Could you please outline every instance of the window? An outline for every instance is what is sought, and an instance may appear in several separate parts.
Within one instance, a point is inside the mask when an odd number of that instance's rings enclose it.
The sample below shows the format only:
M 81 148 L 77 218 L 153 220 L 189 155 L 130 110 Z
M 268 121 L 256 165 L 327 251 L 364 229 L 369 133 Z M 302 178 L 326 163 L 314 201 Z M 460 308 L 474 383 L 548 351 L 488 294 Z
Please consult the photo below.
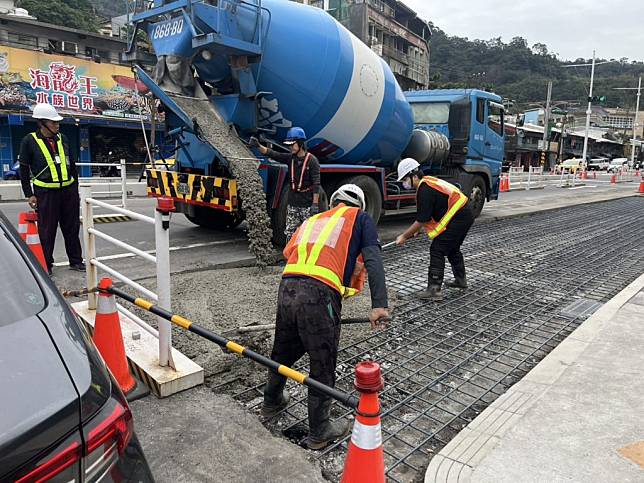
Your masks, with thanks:
M 78 52 L 78 46 L 76 43 L 72 42 L 65 41 L 63 42 L 62 43 L 62 51 L 66 53 L 75 54 L 79 53 Z
M 414 119 L 414 124 L 446 124 L 449 120 L 450 104 L 447 102 L 433 103 L 413 102 L 411 103 Z
M 480 124 L 484 124 L 485 120 L 485 108 L 486 100 L 481 98 L 477 98 L 477 104 L 476 119 Z
M 37 37 L 29 35 L 25 35 L 16 33 L 8 32 L 8 42 L 25 46 L 34 47 L 38 47 L 38 41 Z
M 86 47 L 85 50 L 85 55 L 89 57 L 94 57 L 98 55 L 98 52 L 96 48 L 90 47 Z
M 503 112 L 504 109 L 502 105 L 495 102 L 489 101 L 488 104 L 489 113 L 488 118 L 488 127 L 502 137 L 504 131 L 504 127 Z

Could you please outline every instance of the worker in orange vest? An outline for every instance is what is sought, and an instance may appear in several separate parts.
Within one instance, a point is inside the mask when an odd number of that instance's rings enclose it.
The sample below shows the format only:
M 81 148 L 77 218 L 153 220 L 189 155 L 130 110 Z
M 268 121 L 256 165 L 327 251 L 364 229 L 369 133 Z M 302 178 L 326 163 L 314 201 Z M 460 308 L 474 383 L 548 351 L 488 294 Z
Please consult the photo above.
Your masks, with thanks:
M 463 289 L 467 288 L 465 265 L 461 246 L 474 221 L 474 216 L 467 197 L 455 186 L 441 179 L 429 176 L 424 176 L 417 161 L 410 157 L 401 161 L 398 166 L 398 181 L 402 181 L 406 189 L 417 188 L 417 210 L 416 221 L 403 233 L 396 238 L 397 245 L 402 245 L 408 239 L 416 235 L 421 229 L 425 230 L 432 241 L 430 249 L 430 261 L 427 290 L 421 292 L 417 295 L 424 300 L 441 301 L 445 262 L 445 256 L 450 261 L 455 281 L 446 283 L 447 286 Z
M 340 332 L 342 300 L 358 294 L 363 287 L 368 273 L 372 309 L 368 315 L 373 328 L 377 328 L 379 319 L 389 317 L 387 292 L 379 238 L 374 222 L 364 210 L 365 202 L 363 191 L 357 185 L 343 185 L 330 198 L 331 209 L 309 218 L 299 227 L 283 251 L 287 261 L 279 289 L 275 337 L 271 358 L 282 365 L 291 366 L 307 352 L 310 359 L 310 377 L 330 387 L 335 386 L 335 373 Z M 305 442 L 308 448 L 317 450 L 346 435 L 350 429 L 347 422 L 330 422 L 331 398 L 310 391 L 308 398 L 309 434 Z M 285 388 L 286 378 L 270 370 L 268 380 L 264 390 L 263 417 L 273 417 L 288 405 L 289 395 Z

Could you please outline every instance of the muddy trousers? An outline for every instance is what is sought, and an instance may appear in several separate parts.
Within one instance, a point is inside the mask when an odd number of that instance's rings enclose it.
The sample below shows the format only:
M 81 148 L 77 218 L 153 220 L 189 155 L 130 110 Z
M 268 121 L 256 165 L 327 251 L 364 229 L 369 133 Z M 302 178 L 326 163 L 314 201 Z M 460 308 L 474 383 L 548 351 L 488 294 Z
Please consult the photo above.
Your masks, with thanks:
M 287 277 L 282 279 L 278 294 L 275 339 L 270 359 L 291 368 L 305 353 L 309 355 L 310 363 L 310 377 L 333 388 L 335 384 L 335 372 L 340 334 L 341 300 L 339 293 L 319 281 L 306 277 Z M 329 398 L 309 389 L 309 423 L 311 431 L 317 426 L 326 422 L 320 416 L 320 412 L 326 412 L 328 417 Z M 270 371 L 268 381 L 264 391 L 264 401 L 270 404 L 279 401 L 286 381 L 285 377 Z
M 461 247 L 474 221 L 473 215 L 471 217 L 469 208 L 467 213 L 461 217 L 453 219 L 448 225 L 446 230 L 432 241 L 430 249 L 430 264 L 428 274 L 428 287 L 433 286 L 441 286 L 444 278 L 445 260 L 446 256 L 452 268 L 452 270 L 455 278 L 465 278 L 465 264 L 463 255 L 461 251 Z
M 77 182 L 72 185 L 58 189 L 48 189 L 34 186 L 34 194 L 37 198 L 38 226 L 39 236 L 48 268 L 51 268 L 54 262 L 53 254 L 57 230 L 59 224 L 64 238 L 66 252 L 71 266 L 83 262 L 81 245 L 79 237 L 80 221 L 79 216 L 80 202 Z

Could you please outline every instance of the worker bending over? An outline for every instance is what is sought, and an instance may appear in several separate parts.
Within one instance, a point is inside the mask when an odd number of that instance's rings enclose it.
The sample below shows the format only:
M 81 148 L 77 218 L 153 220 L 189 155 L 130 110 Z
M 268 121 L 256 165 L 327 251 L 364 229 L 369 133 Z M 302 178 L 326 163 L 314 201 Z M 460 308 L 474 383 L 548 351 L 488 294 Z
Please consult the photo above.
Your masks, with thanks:
M 335 386 L 335 372 L 340 332 L 342 300 L 358 294 L 363 287 L 368 272 L 372 309 L 368 317 L 375 329 L 379 320 L 389 316 L 387 293 L 379 239 L 374 222 L 364 211 L 365 205 L 364 193 L 358 186 L 350 184 L 340 187 L 330 198 L 331 209 L 307 219 L 298 229 L 283 251 L 287 261 L 279 288 L 275 337 L 271 358 L 282 365 L 291 366 L 307 352 L 310 359 L 310 377 L 330 387 Z M 309 388 L 308 407 L 309 434 L 305 442 L 309 449 L 321 449 L 349 432 L 349 422 L 330 422 L 331 399 Z M 289 399 L 285 386 L 286 378 L 270 370 L 265 388 L 262 415 L 272 417 L 287 406 Z
M 446 256 L 450 263 L 454 277 L 454 282 L 446 282 L 448 286 L 463 289 L 467 288 L 465 265 L 461 246 L 475 219 L 467 197 L 455 186 L 441 179 L 429 176 L 424 176 L 417 161 L 407 157 L 398 164 L 398 181 L 402 181 L 406 189 L 417 188 L 416 200 L 417 208 L 416 221 L 403 233 L 396 238 L 397 245 L 402 245 L 407 240 L 417 234 L 420 229 L 424 228 L 432 242 L 430 249 L 430 261 L 427 290 L 421 292 L 417 295 L 423 300 L 442 301 L 442 287 Z

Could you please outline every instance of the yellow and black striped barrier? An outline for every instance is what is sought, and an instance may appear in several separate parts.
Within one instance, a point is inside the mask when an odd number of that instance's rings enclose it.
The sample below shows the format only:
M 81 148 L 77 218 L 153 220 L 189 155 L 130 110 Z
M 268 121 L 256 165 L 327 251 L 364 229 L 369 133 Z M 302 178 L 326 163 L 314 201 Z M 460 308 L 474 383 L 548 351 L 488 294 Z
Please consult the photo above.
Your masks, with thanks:
M 226 349 L 239 355 L 250 359 L 286 377 L 334 399 L 352 409 L 357 409 L 359 400 L 354 396 L 323 384 L 311 378 L 307 375 L 291 368 L 280 364 L 266 357 L 206 329 L 179 315 L 174 314 L 146 300 L 132 296 L 111 285 L 106 291 L 166 320 L 180 327 L 203 337 Z

